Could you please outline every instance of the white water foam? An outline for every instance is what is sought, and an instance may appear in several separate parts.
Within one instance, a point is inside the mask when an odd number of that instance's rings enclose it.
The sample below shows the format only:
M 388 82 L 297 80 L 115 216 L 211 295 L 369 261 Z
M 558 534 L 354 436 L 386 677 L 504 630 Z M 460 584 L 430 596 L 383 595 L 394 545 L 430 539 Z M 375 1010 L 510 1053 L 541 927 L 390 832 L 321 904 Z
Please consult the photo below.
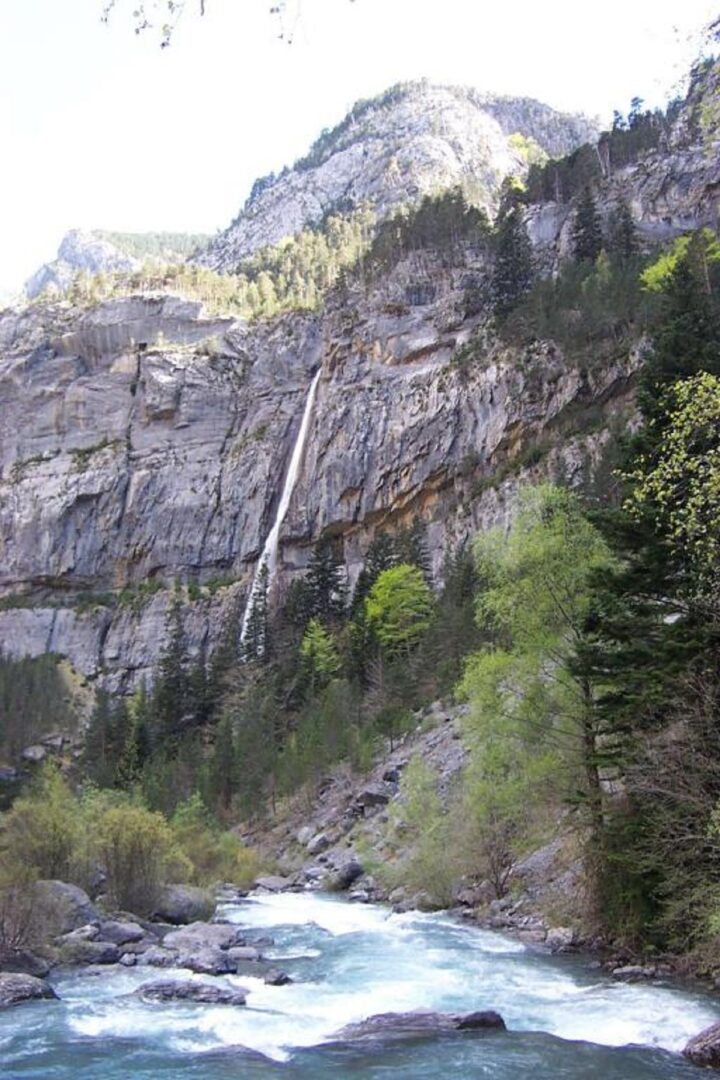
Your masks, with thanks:
M 295 981 L 284 987 L 267 986 L 260 977 L 228 976 L 220 982 L 248 988 L 247 1006 L 241 1009 L 194 1005 L 150 1005 L 125 996 L 144 981 L 167 977 L 188 978 L 190 973 L 136 968 L 93 979 L 73 978 L 60 989 L 70 1009 L 69 1023 L 75 1032 L 90 1037 L 133 1037 L 187 1052 L 242 1045 L 282 1062 L 296 1049 L 331 1041 L 344 1026 L 378 1013 L 418 1010 L 463 1011 L 494 1007 L 504 1016 L 510 1030 L 543 1031 L 568 1040 L 581 1040 L 609 1046 L 642 1045 L 677 1051 L 694 1034 L 717 1019 L 718 1010 L 709 999 L 654 985 L 628 985 L 590 976 L 578 963 L 532 953 L 519 943 L 495 933 L 475 930 L 446 916 L 411 913 L 396 916 L 380 906 L 353 904 L 318 894 L 256 895 L 241 905 L 225 905 L 221 914 L 246 928 L 273 932 L 275 951 Z

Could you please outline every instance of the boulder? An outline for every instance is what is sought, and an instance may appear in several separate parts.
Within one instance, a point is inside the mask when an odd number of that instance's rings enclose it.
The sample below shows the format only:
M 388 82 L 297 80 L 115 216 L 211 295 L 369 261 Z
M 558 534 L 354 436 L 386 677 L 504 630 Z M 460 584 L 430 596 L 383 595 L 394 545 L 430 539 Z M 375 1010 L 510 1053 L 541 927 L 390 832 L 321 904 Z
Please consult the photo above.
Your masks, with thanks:
M 0 1008 L 7 1008 L 30 1000 L 47 999 L 56 999 L 57 995 L 50 985 L 43 979 L 28 974 L 4 972 L 0 974 Z
M 156 967 L 172 967 L 177 966 L 177 954 L 158 945 L 152 945 L 141 953 L 139 961 L 141 964 Z
M 57 941 L 59 945 L 81 941 L 93 941 L 100 936 L 99 926 L 93 923 L 89 923 L 74 930 L 60 936 Z
M 720 1069 L 720 1022 L 717 1022 L 690 1039 L 683 1051 L 683 1055 L 698 1066 Z
M 239 987 L 232 988 L 187 980 L 188 981 L 162 981 L 143 984 L 134 993 L 143 1000 L 160 1002 L 183 1001 L 203 1004 L 241 1006 L 245 1006 L 247 990 Z
M 556 927 L 548 930 L 545 940 L 545 943 L 553 953 L 558 953 L 567 951 L 571 949 L 575 940 L 575 933 L 571 928 L 561 927 Z
M 312 837 L 307 843 L 307 850 L 309 855 L 315 856 L 328 849 L 330 845 L 330 841 L 325 833 L 319 833 Z
M 241 934 L 240 929 L 232 924 L 219 924 L 200 922 L 194 922 L 177 930 L 171 931 L 164 936 L 163 945 L 166 948 L 189 951 L 200 948 L 227 949 L 236 944 Z
M 331 885 L 336 889 L 344 890 L 349 888 L 352 884 L 362 876 L 364 869 L 358 858 L 353 855 L 343 861 L 336 864 L 336 868 L 331 878 Z
M 377 785 L 368 785 L 356 795 L 353 806 L 363 815 L 368 809 L 374 809 L 388 804 L 392 793 L 384 787 Z
M 209 947 L 199 947 L 191 951 L 183 951 L 177 952 L 175 962 L 176 966 L 187 969 L 198 974 L 219 975 L 237 972 L 237 963 L 232 960 L 227 951 Z
M 118 946 L 111 942 L 96 940 L 76 939 L 68 938 L 60 939 L 61 943 L 59 947 L 59 959 L 62 964 L 76 965 L 81 964 L 104 965 L 118 963 L 121 955 Z
M 647 967 L 640 965 L 624 965 L 626 966 L 617 967 L 612 970 L 613 977 L 625 981 L 644 981 L 656 977 L 657 971 L 655 967 Z
M 423 1035 L 432 1036 L 462 1031 L 492 1031 L 505 1030 L 506 1025 L 498 1012 L 488 1010 L 466 1014 L 440 1013 L 429 1011 L 420 1011 L 405 1013 L 387 1013 L 374 1015 L 358 1023 L 348 1025 L 339 1032 L 337 1038 L 342 1041 L 376 1040 L 410 1038 Z
M 26 974 L 43 979 L 49 974 L 50 966 L 44 958 L 26 949 L 17 949 L 0 955 L 0 971 L 8 973 Z
M 298 831 L 296 839 L 299 845 L 306 846 L 313 836 L 313 829 L 309 826 L 304 826 Z
M 257 961 L 263 958 L 259 949 L 253 946 L 235 946 L 228 949 L 227 954 L 231 961 L 236 964 L 240 962 L 251 961 Z
M 115 920 L 107 920 L 100 923 L 98 934 L 103 940 L 112 942 L 118 945 L 140 942 L 145 936 L 145 930 L 136 922 Z
M 255 881 L 255 888 L 262 889 L 271 892 L 281 892 L 291 888 L 291 882 L 286 878 L 275 875 L 266 875 L 257 878 Z
M 23 749 L 20 756 L 25 761 L 32 764 L 39 764 L 46 758 L 48 750 L 40 744 L 36 744 Z
M 265 975 L 264 980 L 265 984 L 273 986 L 284 986 L 292 983 L 293 979 L 284 971 L 275 969 L 270 969 Z
M 121 955 L 119 963 L 126 967 L 133 967 L 137 965 L 137 955 L 126 952 Z
M 100 919 L 99 913 L 86 892 L 75 885 L 56 880 L 42 880 L 37 883 L 38 906 L 44 929 L 50 936 L 62 935 L 91 923 L 99 923 Z
M 154 918 L 176 925 L 183 925 L 210 918 L 213 913 L 215 905 L 211 896 L 206 890 L 195 886 L 178 884 L 166 885 L 158 902 L 155 904 Z

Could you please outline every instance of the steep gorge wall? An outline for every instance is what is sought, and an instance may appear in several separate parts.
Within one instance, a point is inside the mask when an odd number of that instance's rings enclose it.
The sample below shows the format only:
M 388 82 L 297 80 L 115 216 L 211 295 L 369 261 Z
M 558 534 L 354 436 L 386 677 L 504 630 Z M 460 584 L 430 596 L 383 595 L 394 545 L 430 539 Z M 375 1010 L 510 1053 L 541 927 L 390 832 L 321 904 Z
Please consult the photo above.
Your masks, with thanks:
M 529 449 L 542 445 L 542 458 L 531 468 L 581 482 L 601 456 L 608 425 L 599 415 L 630 407 L 628 396 L 634 361 L 628 357 L 595 373 L 582 373 L 550 345 L 520 355 L 496 346 L 466 371 L 453 357 L 477 329 L 482 317 L 464 315 L 462 282 L 468 270 L 438 268 L 434 302 L 417 306 L 387 302 L 387 289 L 318 316 L 289 316 L 250 327 L 225 319 L 206 319 L 196 304 L 168 297 L 136 297 L 106 302 L 85 313 L 61 307 L 38 307 L 0 319 L 0 642 L 13 655 L 60 651 L 81 671 L 114 687 L 150 674 L 162 646 L 164 619 L 174 582 L 191 583 L 187 627 L 193 649 L 211 648 L 234 599 L 244 595 L 270 524 L 313 370 L 322 369 L 304 462 L 281 534 L 282 582 L 306 564 L 312 544 L 325 532 L 340 537 L 352 578 L 376 528 L 422 517 L 438 573 L 447 545 L 504 517 L 514 476 L 494 488 L 495 470 L 530 458 Z

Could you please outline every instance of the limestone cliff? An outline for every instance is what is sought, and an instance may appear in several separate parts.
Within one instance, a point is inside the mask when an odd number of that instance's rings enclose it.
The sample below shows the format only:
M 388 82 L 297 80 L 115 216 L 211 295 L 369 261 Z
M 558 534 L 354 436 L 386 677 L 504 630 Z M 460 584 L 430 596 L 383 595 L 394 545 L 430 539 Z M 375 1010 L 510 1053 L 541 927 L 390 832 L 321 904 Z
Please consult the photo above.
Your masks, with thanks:
M 592 358 L 567 355 L 550 340 L 512 349 L 493 336 L 487 317 L 488 253 L 465 246 L 453 255 L 413 252 L 382 277 L 330 298 L 321 313 L 297 313 L 251 324 L 206 314 L 197 303 L 161 294 L 123 297 L 85 308 L 43 301 L 0 315 L 0 646 L 16 656 L 54 650 L 66 655 L 79 670 L 111 687 L 132 685 L 152 671 L 162 648 L 165 617 L 174 584 L 185 586 L 188 634 L 192 650 L 211 649 L 230 605 L 246 596 L 255 564 L 271 524 L 313 371 L 322 371 L 304 459 L 280 538 L 281 588 L 306 564 L 312 546 L 322 534 L 338 537 L 352 579 L 376 529 L 422 517 L 438 574 L 448 544 L 507 517 L 520 480 L 547 476 L 600 491 L 613 436 L 633 414 L 633 380 L 640 349 L 600 349 Z M 419 99 L 426 126 L 461 106 L 455 92 L 424 86 L 383 111 L 372 107 L 325 143 L 315 164 L 270 184 L 214 250 L 220 265 L 272 237 L 273 220 L 292 230 L 309 218 L 282 216 L 304 183 L 309 199 L 319 178 L 364 155 L 379 166 L 391 142 L 375 136 L 381 121 L 407 122 L 407 140 L 395 139 L 398 156 L 407 148 L 446 145 L 438 135 L 415 139 Z M 675 140 L 599 184 L 600 209 L 606 215 L 621 194 L 628 199 L 640 228 L 650 240 L 716 220 L 718 200 L 717 154 L 708 153 L 708 132 L 680 116 Z M 549 203 L 530 210 L 529 227 L 540 264 L 555 265 L 565 250 L 572 206 Z M 492 169 L 511 165 L 506 134 L 518 121 L 513 103 L 486 103 L 473 120 L 504 149 Z M 472 124 L 458 146 L 457 163 L 481 160 Z M 379 170 L 378 191 L 390 206 L 398 193 Z M 541 110 L 533 135 L 539 142 L 549 114 Z M 328 207 L 317 199 L 312 214 Z

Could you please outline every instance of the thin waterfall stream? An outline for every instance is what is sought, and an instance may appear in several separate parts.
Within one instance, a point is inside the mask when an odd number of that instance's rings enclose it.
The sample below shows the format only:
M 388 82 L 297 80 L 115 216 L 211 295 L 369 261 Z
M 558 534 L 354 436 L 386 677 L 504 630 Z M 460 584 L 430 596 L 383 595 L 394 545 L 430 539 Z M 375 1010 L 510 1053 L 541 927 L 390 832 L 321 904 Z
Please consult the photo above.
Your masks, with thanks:
M 241 633 L 241 642 L 245 643 L 251 618 L 258 599 L 259 589 L 263 568 L 267 568 L 268 578 L 268 590 L 272 585 L 277 566 L 280 529 L 286 516 L 302 463 L 304 452 L 313 411 L 317 388 L 321 373 L 319 367 L 312 380 L 305 402 L 304 411 L 286 474 L 283 487 L 274 522 L 266 540 L 257 564 L 243 618 Z

